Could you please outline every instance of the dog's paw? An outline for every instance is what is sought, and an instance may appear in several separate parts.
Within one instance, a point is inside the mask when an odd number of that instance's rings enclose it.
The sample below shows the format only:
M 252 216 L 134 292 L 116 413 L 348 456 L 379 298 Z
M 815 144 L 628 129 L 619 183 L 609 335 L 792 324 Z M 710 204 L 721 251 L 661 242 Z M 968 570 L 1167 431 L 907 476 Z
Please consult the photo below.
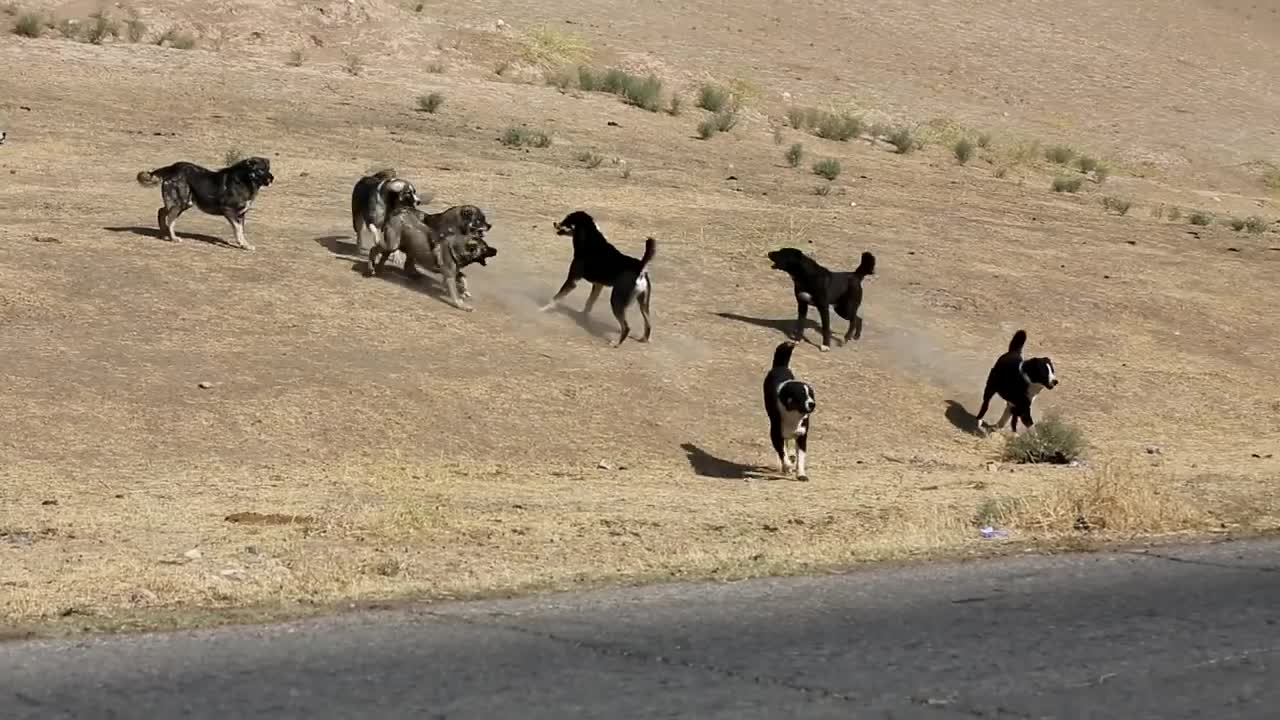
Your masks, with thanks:
M 809 477 L 805 474 L 799 474 L 796 479 L 797 481 L 804 482 L 809 482 Z
M 551 302 L 544 305 L 539 308 L 539 312 L 546 312 L 550 310 L 555 306 L 555 302 Z
M 831 348 L 827 345 L 821 345 L 819 349 L 821 353 L 822 352 L 829 352 Z
M 458 303 L 455 307 L 463 311 L 468 312 L 473 312 L 475 307 L 464 303 Z

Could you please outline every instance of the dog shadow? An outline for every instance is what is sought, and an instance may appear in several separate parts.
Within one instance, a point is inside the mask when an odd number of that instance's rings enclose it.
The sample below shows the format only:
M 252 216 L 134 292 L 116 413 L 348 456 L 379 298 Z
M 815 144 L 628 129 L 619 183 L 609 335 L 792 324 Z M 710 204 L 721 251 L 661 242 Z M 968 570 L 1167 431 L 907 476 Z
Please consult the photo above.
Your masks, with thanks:
M 955 400 L 948 400 L 945 415 L 946 419 L 956 428 L 966 433 L 979 437 L 985 436 L 981 428 L 978 419 L 959 402 Z
M 388 264 L 376 275 L 367 275 L 368 264 L 366 259 L 359 259 L 351 262 L 351 270 L 359 275 L 364 279 L 371 280 L 376 279 L 393 283 L 402 287 L 422 293 L 452 307 L 452 303 L 448 295 L 448 290 L 443 286 L 444 281 L 434 273 L 426 272 L 423 277 L 414 277 L 409 275 L 404 268 Z
M 314 242 L 329 251 L 332 255 L 353 259 L 363 257 L 367 254 L 361 252 L 358 246 L 348 235 L 328 235 L 314 238 Z
M 752 317 L 729 312 L 716 312 L 715 316 L 765 328 L 775 330 L 790 338 L 796 326 L 795 318 L 773 319 Z M 805 341 L 811 344 L 818 344 L 809 338 L 808 331 L 814 331 L 821 335 L 821 321 L 812 317 L 807 317 L 805 323 L 806 337 Z M 833 342 L 840 340 L 835 335 L 835 329 L 833 326 Z
M 105 231 L 120 233 L 129 233 L 140 236 L 167 241 L 167 236 L 157 228 L 137 226 L 122 226 L 118 227 L 103 227 Z M 205 243 L 230 247 L 235 247 L 232 243 L 224 239 L 214 236 L 186 231 L 181 231 L 177 233 L 180 240 L 193 240 Z
M 704 477 L 735 480 L 772 479 L 776 477 L 776 473 L 769 468 L 757 465 L 747 465 L 716 457 L 695 445 L 691 443 L 684 443 L 680 446 L 686 453 L 688 461 L 695 474 Z
M 613 340 L 619 332 L 618 326 L 607 309 L 607 300 L 603 303 L 597 304 L 590 315 L 580 308 L 572 308 L 561 303 L 554 306 L 549 312 L 571 319 L 577 326 L 596 338 L 608 339 Z M 638 338 L 636 327 L 632 327 L 632 339 Z M 596 312 L 602 314 L 597 316 Z M 606 316 L 609 320 L 605 321 Z

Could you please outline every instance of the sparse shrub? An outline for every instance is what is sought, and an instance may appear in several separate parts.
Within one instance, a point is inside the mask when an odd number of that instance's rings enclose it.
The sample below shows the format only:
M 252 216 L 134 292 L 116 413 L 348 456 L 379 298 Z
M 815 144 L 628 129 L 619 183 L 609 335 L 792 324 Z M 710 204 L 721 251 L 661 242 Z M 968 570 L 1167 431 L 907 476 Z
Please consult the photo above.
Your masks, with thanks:
M 682 114 L 683 110 L 683 100 L 681 96 L 677 95 L 672 95 L 669 102 L 666 112 L 672 116 L 678 116 Z
M 1238 218 L 1229 218 L 1226 223 L 1232 230 L 1238 232 L 1244 230 L 1245 226 L 1245 220 Z
M 785 158 L 789 166 L 793 168 L 798 167 L 802 161 L 804 153 L 803 145 L 800 143 L 795 143 L 785 152 Z
M 513 147 L 529 146 L 536 148 L 544 148 L 551 145 L 551 137 L 546 133 L 540 130 L 512 126 L 507 129 L 499 139 L 505 145 Z
M 632 172 L 632 168 L 629 166 L 624 166 L 620 173 L 620 177 L 623 179 L 630 179 Z
M 1251 216 L 1244 219 L 1242 228 L 1252 234 L 1259 234 L 1265 231 L 1269 224 L 1265 219 L 1259 216 Z
M 299 47 L 290 51 L 287 63 L 289 66 L 298 67 L 302 66 L 305 60 L 305 51 Z
M 901 127 L 892 132 L 888 138 L 898 154 L 908 154 L 917 148 L 918 142 L 909 128 Z
M 725 133 L 735 127 L 738 121 L 738 116 L 736 112 L 731 109 L 727 109 L 715 114 L 712 119 L 714 120 L 718 130 Z
M 73 18 L 65 18 L 60 21 L 55 26 L 58 31 L 60 36 L 66 39 L 77 39 L 81 33 L 81 29 L 79 21 Z
M 840 141 L 846 141 L 851 138 L 857 137 L 862 131 L 862 122 L 860 118 L 845 114 L 821 113 L 816 119 L 816 124 L 813 128 L 813 134 L 825 139 Z
M 807 125 L 807 114 L 805 109 L 796 107 L 788 108 L 786 115 L 788 124 L 794 129 L 804 129 Z
M 147 26 L 145 22 L 136 17 L 130 17 L 125 22 L 125 31 L 127 40 L 132 43 L 141 43 L 145 38 L 147 31 Z
M 992 137 L 990 133 L 985 132 L 978 135 L 977 140 L 977 145 L 979 148 L 986 149 L 990 147 L 992 142 Z
M 660 109 L 662 84 L 660 79 L 653 75 L 643 78 L 629 77 L 623 89 L 620 94 L 626 103 L 655 113 Z
M 829 181 L 833 180 L 841 174 L 842 167 L 838 160 L 829 158 L 825 158 L 817 161 L 812 165 L 812 172 Z
M 27 12 L 18 16 L 12 31 L 13 33 L 23 37 L 32 38 L 38 38 L 42 33 L 46 23 L 40 14 L 32 12 Z
M 1079 177 L 1069 177 L 1061 176 L 1056 178 L 1052 181 L 1051 188 L 1053 192 L 1062 193 L 1075 193 L 1080 189 L 1083 183 L 1083 179 Z
M 782 129 L 780 126 L 773 126 L 771 132 L 773 140 L 775 145 L 781 145 L 784 140 Z
M 97 11 L 90 16 L 91 23 L 86 26 L 83 39 L 90 44 L 101 45 L 107 38 L 118 37 L 119 33 L 119 23 L 107 16 L 104 11 Z
M 242 150 L 238 148 L 229 148 L 224 154 L 224 166 L 231 166 L 243 160 L 245 156 Z
M 726 108 L 730 103 L 731 97 L 729 93 L 725 88 L 712 84 L 704 84 L 699 91 L 697 102 L 698 107 L 709 111 L 713 113 L 717 113 Z
M 1008 167 L 1003 165 L 996 167 L 993 171 L 993 176 L 998 179 L 1002 179 L 1006 177 L 1008 172 Z
M 822 197 L 826 197 L 831 193 L 832 189 L 832 185 L 829 183 L 821 185 L 815 186 L 814 190 L 814 194 Z
M 523 60 L 540 67 L 547 67 L 584 62 L 591 56 L 591 47 L 579 35 L 545 27 L 531 31 L 526 37 L 522 54 Z
M 1263 183 L 1266 188 L 1273 191 L 1280 191 L 1280 168 L 1271 168 L 1263 173 Z
M 601 90 L 602 78 L 593 68 L 586 66 L 579 66 L 578 73 L 579 87 L 584 91 L 591 92 Z
M 1173 206 L 1169 208 L 1168 207 L 1167 216 L 1170 221 L 1176 221 L 1181 218 L 1182 212 L 1180 208 L 1175 206 Z
M 705 140 L 710 139 L 720 131 L 715 116 L 704 118 L 697 126 L 697 133 L 699 138 Z
M 426 65 L 426 72 L 433 74 L 442 74 L 446 72 L 446 67 L 442 61 L 432 61 Z
M 1165 206 L 1162 204 L 1151 207 L 1150 211 L 1150 216 L 1154 219 L 1163 219 L 1165 212 Z
M 1208 226 L 1212 224 L 1213 220 L 1213 214 L 1203 211 L 1197 210 L 1191 212 L 1188 216 L 1188 223 L 1199 226 Z
M 1093 170 L 1095 184 L 1103 184 L 1109 176 L 1110 171 L 1105 165 L 1099 164 Z
M 1102 198 L 1102 204 L 1106 210 L 1122 216 L 1127 214 L 1132 206 L 1132 202 L 1126 199 L 1110 196 Z
M 1008 497 L 988 497 L 979 504 L 972 519 L 973 524 L 977 527 L 995 527 L 1008 526 L 1010 518 L 1014 515 L 1021 502 L 1018 498 Z
M 585 150 L 575 154 L 575 159 L 583 164 L 588 169 L 594 169 L 601 165 L 604 159 L 601 155 L 589 150 Z
M 1056 164 L 1065 165 L 1071 162 L 1075 156 L 1075 152 L 1071 147 L 1059 145 L 1050 147 L 1045 150 L 1045 157 L 1048 161 Z
M 167 45 L 169 48 L 184 50 L 193 49 L 196 45 L 196 40 L 194 36 L 188 33 L 183 33 L 178 31 L 174 28 L 169 28 L 159 35 L 154 42 L 156 45 L 163 46 Z
M 1092 172 L 1098 168 L 1099 164 L 1097 160 L 1087 155 L 1080 155 L 1075 161 L 1081 172 L 1086 173 Z
M 967 163 L 972 157 L 974 150 L 974 144 L 967 139 L 961 139 L 954 144 L 953 149 L 953 153 L 957 161 L 962 165 Z
M 445 99 L 443 94 L 438 92 L 432 92 L 417 97 L 417 106 L 418 110 L 432 114 L 436 113 L 443 104 Z
M 1033 426 L 1030 430 L 1011 437 L 1005 444 L 1003 455 L 1005 460 L 1020 463 L 1041 463 L 1066 464 L 1080 458 L 1085 446 L 1085 441 L 1079 429 L 1054 415 L 1049 415 Z

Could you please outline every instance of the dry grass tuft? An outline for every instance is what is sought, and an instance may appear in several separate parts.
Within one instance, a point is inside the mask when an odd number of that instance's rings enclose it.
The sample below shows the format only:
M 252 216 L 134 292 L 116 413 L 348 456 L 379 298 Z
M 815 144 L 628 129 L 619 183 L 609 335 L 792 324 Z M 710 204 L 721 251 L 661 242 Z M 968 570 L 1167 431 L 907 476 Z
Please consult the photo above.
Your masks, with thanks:
M 1077 176 L 1075 177 L 1060 176 L 1053 179 L 1051 186 L 1052 191 L 1058 193 L 1075 193 L 1079 191 L 1083 184 L 1083 178 Z
M 911 129 L 904 126 L 895 129 L 889 134 L 888 139 L 889 143 L 894 146 L 896 154 L 908 154 L 922 146 Z
M 583 164 L 588 169 L 594 169 L 600 166 L 604 160 L 602 156 L 590 150 L 584 150 L 575 154 L 575 160 Z
M 1167 533 L 1207 526 L 1209 519 L 1190 499 L 1177 492 L 1168 478 L 1152 477 L 1149 472 L 1109 464 L 1063 481 L 1042 495 L 1002 502 L 991 511 L 990 524 L 1054 535 L 1099 531 L 1124 535 Z
M 718 85 L 709 83 L 703 85 L 699 90 L 697 102 L 698 107 L 716 113 L 731 106 L 732 100 L 728 90 Z
M 1127 199 L 1110 196 L 1106 196 L 1100 201 L 1106 211 L 1122 216 L 1126 215 L 1132 207 L 1132 202 Z
M 1078 428 L 1054 415 L 1049 415 L 1035 424 L 1030 431 L 1023 432 L 1008 438 L 1003 451 L 1004 460 L 1026 464 L 1048 463 L 1053 464 L 1066 464 L 1079 459 L 1085 447 L 1083 435 Z
M 593 51 L 590 45 L 581 37 L 573 33 L 552 29 L 545 26 L 528 33 L 524 40 L 521 56 L 528 63 L 543 68 L 555 67 L 585 63 L 590 59 Z
M 287 61 L 287 64 L 292 67 L 299 67 L 303 65 L 306 57 L 304 48 L 296 48 L 290 51 Z
M 99 45 L 110 38 L 115 38 L 119 36 L 120 26 L 118 22 L 108 16 L 105 11 L 99 10 L 90 15 L 91 22 L 84 28 L 83 41 L 93 44 Z
M 17 35 L 29 38 L 39 38 L 43 32 L 45 25 L 44 19 L 39 13 L 31 12 L 27 12 L 19 15 L 13 27 L 12 32 Z
M 1214 219 L 1213 214 L 1206 211 L 1196 210 L 1189 213 L 1188 218 L 1188 222 L 1193 225 L 1202 226 L 1208 226 L 1212 224 Z
M 1065 165 L 1069 164 L 1076 156 L 1075 151 L 1068 146 L 1058 145 L 1049 147 L 1045 151 L 1045 159 L 1053 164 Z
M 195 48 L 197 43 L 196 38 L 191 34 L 178 31 L 176 28 L 169 28 L 162 33 L 154 40 L 154 44 L 175 49 L 186 50 Z
M 551 136 L 544 131 L 523 127 L 512 126 L 506 129 L 500 137 L 500 143 L 510 147 L 520 147 L 524 146 L 538 148 L 545 148 L 552 144 Z
M 785 159 L 788 165 L 793 168 L 798 167 L 802 162 L 804 154 L 804 149 L 802 143 L 795 143 L 785 152 Z
M 842 168 L 838 160 L 830 158 L 824 158 L 815 162 L 812 167 L 813 173 L 829 181 L 833 180 L 840 175 Z
M 974 150 L 974 144 L 967 139 L 961 139 L 955 143 L 952 149 L 957 162 L 962 165 L 966 164 L 972 157 Z
M 439 92 L 433 92 L 422 95 L 419 95 L 417 99 L 417 110 L 432 114 L 436 113 L 444 103 L 445 99 L 444 95 Z

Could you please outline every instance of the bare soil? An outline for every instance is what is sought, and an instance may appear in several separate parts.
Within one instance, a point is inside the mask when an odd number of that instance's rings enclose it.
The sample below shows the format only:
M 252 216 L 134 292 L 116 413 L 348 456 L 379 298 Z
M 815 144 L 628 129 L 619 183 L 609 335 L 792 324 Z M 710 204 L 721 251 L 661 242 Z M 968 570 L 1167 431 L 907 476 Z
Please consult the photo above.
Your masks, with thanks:
M 1070 537 L 1076 517 L 1096 510 L 1093 535 L 1143 537 L 1180 532 L 1264 530 L 1280 526 L 1278 361 L 1280 234 L 1233 232 L 1222 219 L 1280 214 L 1261 177 L 1279 162 L 1280 20 L 1274 3 L 1156 1 L 1137 11 L 1094 0 L 865 4 L 541 2 L 519 10 L 502 3 L 284 2 L 141 3 L 109 12 L 198 37 L 192 51 L 116 40 L 96 46 L 59 37 L 0 36 L 0 266 L 0 623 L 101 625 L 151 609 L 276 607 L 408 597 L 456 597 L 600 583 L 814 571 L 876 560 L 987 551 L 974 519 L 1006 520 L 1016 540 Z M 349 219 L 349 189 L 366 170 L 389 165 L 435 195 L 434 208 L 472 202 L 487 211 L 499 257 L 470 274 L 476 312 L 455 311 L 434 283 L 361 276 Z M 863 340 L 819 355 L 812 323 L 793 365 L 818 391 L 809 484 L 777 477 L 758 385 L 795 312 L 789 280 L 763 257 L 783 244 L 801 247 L 832 268 L 851 269 L 864 249 L 877 253 L 881 274 L 867 286 Z M 1053 357 L 1063 383 L 1037 400 L 1037 414 L 1060 413 L 1091 442 L 1082 467 L 1016 467 L 998 462 L 1003 440 L 966 431 L 989 365 L 1018 327 L 1030 332 L 1029 352 Z M 550 223 L 579 207 L 593 213 L 616 246 L 638 256 L 646 235 L 656 236 L 654 342 L 607 347 L 617 329 L 604 304 L 583 318 L 584 287 L 558 312 L 536 312 L 562 282 L 570 249 Z M 134 175 L 182 159 L 220 167 L 228 151 L 270 156 L 276 178 L 248 217 L 252 254 L 227 247 L 227 223 L 191 210 L 177 224 L 183 243 L 164 243 L 153 226 L 160 195 Z M 594 64 L 654 73 L 685 99 L 683 114 L 647 113 L 606 94 L 550 87 L 530 60 L 533 38 L 581 41 Z M 835 143 L 783 126 L 790 105 L 855 111 L 871 122 L 916 125 L 926 147 L 904 156 L 865 139 Z M 707 80 L 746 89 L 746 104 L 733 131 L 699 141 L 695 89 Z M 1068 144 L 1107 163 L 1112 176 L 1072 194 L 1049 193 L 1051 178 L 1079 172 L 1048 166 L 1036 145 Z M 543 129 L 555 139 L 550 148 L 507 148 L 497 138 L 513 124 Z M 963 167 L 951 156 L 950 141 L 986 131 L 994 142 Z M 96 3 L 28 3 L 55 18 L 86 18 Z M 827 156 L 845 168 L 825 196 L 809 164 Z M 416 111 L 416 96 L 436 90 L 447 98 L 437 114 Z M 1103 210 L 1104 195 L 1135 202 L 1125 217 Z M 787 167 L 782 154 L 795 141 L 807 149 L 800 168 Z M 1215 213 L 1210 227 L 1186 224 L 1194 209 Z M 588 149 L 607 159 L 592 170 L 575 158 Z

